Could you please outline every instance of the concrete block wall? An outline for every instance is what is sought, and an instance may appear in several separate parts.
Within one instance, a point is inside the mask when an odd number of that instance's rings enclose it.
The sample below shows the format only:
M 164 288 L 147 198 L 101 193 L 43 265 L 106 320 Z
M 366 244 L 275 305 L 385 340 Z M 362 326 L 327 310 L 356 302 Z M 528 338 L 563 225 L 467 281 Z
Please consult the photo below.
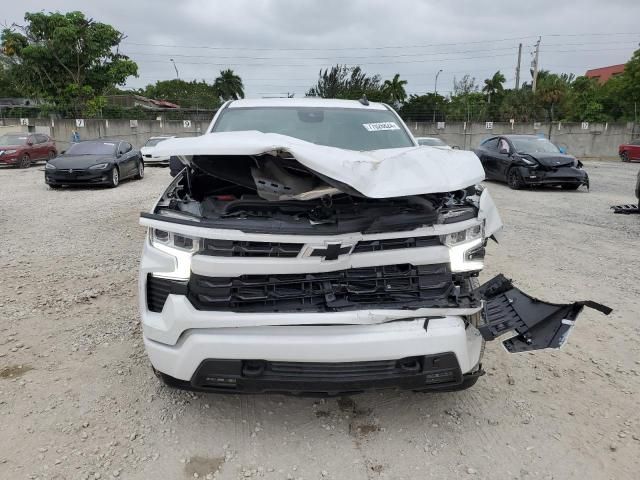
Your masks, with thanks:
M 165 120 L 137 120 L 137 126 L 132 126 L 130 120 L 118 119 L 84 119 L 84 127 L 77 127 L 75 119 L 29 119 L 29 126 L 20 126 L 22 131 L 35 131 L 48 134 L 54 138 L 60 150 L 67 148 L 71 140 L 74 130 L 78 132 L 81 140 L 104 139 L 122 139 L 130 142 L 137 148 L 141 147 L 150 136 L 173 135 L 184 137 L 201 135 L 207 128 L 210 122 L 196 121 L 191 121 L 191 126 L 185 127 L 183 121 Z M 18 124 L 20 119 L 6 119 L 6 123 L 13 121 Z
M 75 119 L 29 119 L 29 126 L 20 126 L 20 119 L 13 118 L 4 120 L 5 126 L 0 132 L 10 129 L 14 131 L 36 131 L 50 134 L 58 144 L 61 151 L 69 144 L 74 129 L 79 132 L 81 140 L 104 138 L 109 139 L 125 139 L 138 148 L 144 144 L 149 137 L 159 135 L 196 136 L 206 131 L 210 121 L 191 120 L 191 126 L 185 127 L 183 121 L 151 120 L 137 120 L 137 126 L 132 126 L 128 119 L 85 119 L 83 128 L 77 128 Z M 618 123 L 614 124 L 590 123 L 585 130 L 581 123 L 553 123 L 551 130 L 551 140 L 578 158 L 617 158 L 618 145 L 640 136 L 640 129 L 632 123 Z M 487 129 L 485 123 L 447 122 L 442 130 L 430 122 L 407 122 L 414 136 L 433 136 L 442 138 L 447 144 L 458 146 L 463 149 L 474 150 L 486 137 L 503 134 L 537 134 L 546 136 L 549 132 L 549 124 L 541 123 L 493 123 L 493 129 Z
M 640 136 L 640 128 L 632 123 L 589 123 L 584 129 L 582 123 L 570 123 L 554 122 L 551 128 L 551 141 L 561 147 L 565 148 L 567 152 L 581 158 L 618 158 L 618 146 Z M 463 122 L 445 123 L 444 129 L 439 129 L 432 123 L 408 122 L 409 127 L 415 136 L 432 136 L 441 138 L 450 145 L 456 145 L 463 149 L 473 150 L 485 139 L 491 136 L 506 134 L 530 134 L 547 136 L 549 132 L 549 123 L 543 123 L 493 123 L 493 129 L 487 129 L 485 123 L 467 123 Z

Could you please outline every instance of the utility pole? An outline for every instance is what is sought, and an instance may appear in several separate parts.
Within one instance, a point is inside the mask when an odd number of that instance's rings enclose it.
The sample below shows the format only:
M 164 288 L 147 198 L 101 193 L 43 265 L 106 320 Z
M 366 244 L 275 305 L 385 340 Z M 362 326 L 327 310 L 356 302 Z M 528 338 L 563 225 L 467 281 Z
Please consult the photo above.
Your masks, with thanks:
M 518 90 L 519 89 L 520 79 L 521 59 L 522 47 L 522 43 L 519 44 L 518 53 L 518 57 L 516 69 L 515 85 L 515 89 Z
M 434 93 L 434 103 L 433 120 L 434 125 L 436 121 L 437 98 L 437 85 L 439 74 L 443 72 L 442 68 L 436 74 L 435 78 Z
M 541 36 L 536 43 L 535 48 L 534 59 L 532 62 L 532 66 L 533 70 L 532 75 L 533 79 L 532 80 L 532 92 L 535 93 L 536 91 L 538 71 L 539 61 L 539 49 L 541 41 Z

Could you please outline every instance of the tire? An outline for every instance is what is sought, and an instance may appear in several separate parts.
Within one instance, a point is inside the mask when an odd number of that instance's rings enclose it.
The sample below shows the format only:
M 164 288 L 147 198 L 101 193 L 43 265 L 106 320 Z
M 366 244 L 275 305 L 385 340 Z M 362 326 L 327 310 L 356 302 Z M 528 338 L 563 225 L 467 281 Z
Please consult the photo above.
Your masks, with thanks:
M 17 164 L 18 168 L 24 169 L 22 168 L 29 168 L 31 164 L 31 160 L 28 154 L 24 153 Z
M 117 167 L 114 167 L 111 172 L 110 177 L 107 184 L 111 188 L 115 188 L 119 185 L 120 181 L 119 172 Z
M 564 190 L 577 190 L 580 186 L 580 184 L 562 184 L 561 187 Z
M 510 188 L 516 190 L 523 188 L 523 183 L 522 178 L 520 173 L 516 167 L 511 167 L 507 173 L 507 183 Z
M 139 161 L 138 164 L 137 168 L 137 172 L 134 178 L 137 179 L 143 179 L 144 177 L 144 165 L 143 161 Z
M 629 162 L 630 160 L 628 154 L 628 152 L 624 151 L 621 154 L 620 152 L 620 157 L 622 162 Z
M 49 188 L 53 190 L 57 190 L 61 188 L 61 185 L 53 184 L 48 184 Z

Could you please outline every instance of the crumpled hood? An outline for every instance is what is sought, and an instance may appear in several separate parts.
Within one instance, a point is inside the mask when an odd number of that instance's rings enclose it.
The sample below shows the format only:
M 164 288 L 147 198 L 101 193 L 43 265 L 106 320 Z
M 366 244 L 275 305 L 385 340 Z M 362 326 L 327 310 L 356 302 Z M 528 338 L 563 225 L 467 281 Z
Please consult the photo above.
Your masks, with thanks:
M 225 156 L 238 156 L 287 153 L 310 170 L 341 183 L 348 185 L 369 198 L 386 198 L 453 191 L 465 188 L 483 181 L 485 177 L 484 169 L 475 153 L 461 150 L 444 150 L 426 146 L 389 149 L 361 152 L 318 145 L 284 135 L 254 131 L 212 133 L 192 138 L 177 138 L 164 141 L 155 148 L 154 156 L 179 156 L 182 162 L 191 165 L 191 157 L 200 155 Z
M 539 153 L 527 154 L 527 156 L 533 157 L 537 161 L 544 166 L 553 168 L 554 167 L 569 166 L 573 165 L 574 161 L 577 160 L 573 156 L 565 154 L 555 153 Z

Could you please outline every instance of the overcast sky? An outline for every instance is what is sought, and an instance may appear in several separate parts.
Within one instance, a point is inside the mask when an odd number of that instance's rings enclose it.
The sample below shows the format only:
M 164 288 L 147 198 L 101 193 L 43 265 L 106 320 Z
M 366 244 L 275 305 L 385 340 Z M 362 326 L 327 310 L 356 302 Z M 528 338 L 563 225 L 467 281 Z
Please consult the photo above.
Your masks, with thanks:
M 371 0 L 110 0 L 103 1 L 35 0 L 5 1 L 0 10 L 0 18 L 5 24 L 22 23 L 25 11 L 80 10 L 96 20 L 111 24 L 128 36 L 120 49 L 139 64 L 139 78 L 131 78 L 127 86 L 137 88 L 156 81 L 175 78 L 176 73 L 170 59 L 174 58 L 180 78 L 213 80 L 222 68 L 231 68 L 243 78 L 247 96 L 256 97 L 294 93 L 300 97 L 315 83 L 319 70 L 340 63 L 361 65 L 366 72 L 388 78 L 398 73 L 408 81 L 407 91 L 411 93 L 433 92 L 437 70 L 443 70 L 438 79 L 438 92 L 445 94 L 452 90 L 453 80 L 469 73 L 480 83 L 497 70 L 503 71 L 509 87 L 514 85 L 518 44 L 523 43 L 521 81 L 530 81 L 529 67 L 534 43 L 541 35 L 540 66 L 551 71 L 584 74 L 587 69 L 626 62 L 640 42 L 640 20 L 640 2 L 636 0 L 561 2 L 554 0 L 522 2 L 510 0 L 479 1 Z

